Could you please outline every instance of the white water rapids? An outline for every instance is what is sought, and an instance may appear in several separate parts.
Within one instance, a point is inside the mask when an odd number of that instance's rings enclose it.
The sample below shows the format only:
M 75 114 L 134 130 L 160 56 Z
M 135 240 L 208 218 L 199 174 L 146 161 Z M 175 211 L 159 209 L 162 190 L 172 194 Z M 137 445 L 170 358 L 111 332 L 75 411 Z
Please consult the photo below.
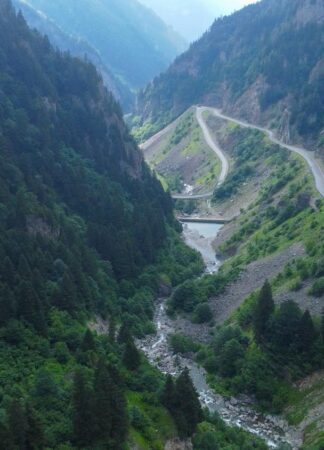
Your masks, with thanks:
M 257 413 L 253 408 L 251 401 L 248 397 L 232 398 L 226 398 L 213 392 L 207 383 L 205 370 L 192 360 L 175 354 L 169 349 L 168 336 L 177 332 L 173 320 L 166 314 L 166 299 L 160 299 L 155 313 L 156 335 L 147 337 L 138 342 L 138 346 L 146 355 L 151 363 L 165 374 L 178 375 L 186 366 L 190 371 L 191 376 L 203 406 L 208 408 L 212 412 L 217 411 L 220 416 L 227 424 L 240 427 L 264 439 L 270 448 L 277 448 L 282 444 L 290 444 L 292 449 L 296 450 L 300 448 L 302 443 L 300 434 L 293 428 L 289 426 L 285 420 L 272 416 L 267 416 Z M 211 244 L 213 239 L 219 231 L 222 226 L 214 224 L 195 224 L 184 225 L 184 238 L 187 244 L 201 253 L 205 261 L 207 273 L 217 272 L 220 264 L 217 260 Z

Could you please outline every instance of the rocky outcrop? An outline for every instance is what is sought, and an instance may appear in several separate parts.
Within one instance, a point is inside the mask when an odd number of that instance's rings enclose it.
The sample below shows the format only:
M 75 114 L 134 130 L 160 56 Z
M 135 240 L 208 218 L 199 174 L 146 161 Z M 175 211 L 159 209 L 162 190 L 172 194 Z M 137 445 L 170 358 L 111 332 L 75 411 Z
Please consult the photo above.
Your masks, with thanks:
M 167 442 L 164 448 L 164 450 L 192 450 L 193 448 L 193 446 L 191 440 L 181 441 L 181 440 L 177 438 Z

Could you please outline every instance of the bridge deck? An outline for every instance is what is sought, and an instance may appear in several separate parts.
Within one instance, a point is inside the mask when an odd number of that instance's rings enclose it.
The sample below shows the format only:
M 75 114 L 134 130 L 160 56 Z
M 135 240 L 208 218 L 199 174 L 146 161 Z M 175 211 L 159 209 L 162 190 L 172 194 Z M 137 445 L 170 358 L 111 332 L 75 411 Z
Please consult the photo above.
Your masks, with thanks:
M 220 216 L 216 217 L 191 217 L 181 216 L 177 216 L 177 218 L 180 222 L 191 223 L 206 223 L 225 224 L 231 221 L 229 220 L 231 219 L 224 217 Z

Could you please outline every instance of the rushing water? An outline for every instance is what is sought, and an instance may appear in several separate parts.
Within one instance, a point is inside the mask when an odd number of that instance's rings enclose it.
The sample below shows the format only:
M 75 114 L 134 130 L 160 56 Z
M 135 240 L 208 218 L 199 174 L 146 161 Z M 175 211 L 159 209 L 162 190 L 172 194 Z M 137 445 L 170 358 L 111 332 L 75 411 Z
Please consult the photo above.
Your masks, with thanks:
M 166 312 L 166 299 L 160 299 L 155 316 L 155 322 L 157 331 L 156 335 L 148 337 L 138 342 L 139 346 L 147 356 L 150 362 L 166 374 L 177 375 L 187 366 L 190 371 L 191 376 L 203 406 L 208 408 L 213 412 L 217 411 L 224 421 L 230 425 L 238 426 L 264 439 L 270 448 L 278 448 L 282 443 L 290 444 L 294 450 L 301 447 L 301 437 L 297 431 L 291 427 L 282 419 L 271 416 L 266 416 L 256 413 L 250 403 L 250 398 L 226 398 L 214 393 L 209 387 L 206 381 L 206 372 L 192 360 L 172 353 L 168 344 L 168 336 L 176 332 L 173 320 L 169 318 Z M 213 273 L 217 271 L 220 265 L 212 246 L 212 242 L 219 232 L 222 226 L 217 224 L 197 223 L 184 224 L 183 236 L 187 244 L 201 253 L 206 265 L 206 272 Z

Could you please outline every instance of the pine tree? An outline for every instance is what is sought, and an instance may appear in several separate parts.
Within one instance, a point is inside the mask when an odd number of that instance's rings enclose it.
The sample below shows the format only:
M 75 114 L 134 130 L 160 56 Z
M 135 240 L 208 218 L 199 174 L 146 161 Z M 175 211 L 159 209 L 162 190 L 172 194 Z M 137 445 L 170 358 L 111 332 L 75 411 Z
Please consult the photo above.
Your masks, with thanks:
M 132 371 L 136 370 L 139 366 L 141 362 L 141 357 L 139 352 L 132 338 L 129 338 L 125 345 L 125 348 L 123 356 L 123 362 L 127 369 Z
M 203 415 L 198 395 L 194 387 L 187 368 L 186 368 L 179 377 L 176 382 L 176 413 L 175 417 L 180 435 L 182 437 L 191 437 L 196 431 L 198 423 L 202 421 Z
M 82 342 L 81 347 L 82 351 L 86 352 L 87 351 L 95 351 L 96 347 L 96 345 L 94 337 L 92 332 L 88 329 L 87 329 Z
M 111 391 L 112 381 L 108 371 L 107 367 L 103 361 L 100 361 L 96 370 L 94 385 L 94 413 L 95 431 L 98 439 L 107 441 L 110 440 L 112 429 L 112 404 Z
M 3 281 L 5 281 L 11 288 L 15 287 L 16 279 L 15 271 L 14 266 L 10 258 L 7 256 L 4 261 L 3 263 L 2 276 Z
M 74 312 L 77 306 L 77 301 L 76 288 L 74 283 L 69 273 L 65 272 L 62 282 L 61 287 L 60 303 L 57 306 L 61 309 L 66 310 L 70 312 Z
M 112 382 L 111 389 L 112 421 L 111 436 L 113 448 L 117 450 L 124 448 L 124 443 L 126 439 L 127 435 L 128 427 L 128 422 L 127 405 L 125 397 L 121 383 L 120 375 L 117 369 L 113 365 L 108 368 Z
M 18 273 L 21 280 L 22 279 L 28 281 L 32 280 L 32 274 L 29 263 L 28 262 L 24 255 L 21 255 L 19 259 L 18 269 Z
M 44 448 L 44 436 L 43 427 L 36 413 L 29 403 L 26 407 L 26 411 L 27 429 L 26 434 L 27 450 L 40 450 Z
M 73 428 L 74 440 L 79 447 L 84 447 L 89 445 L 92 443 L 94 436 L 94 417 L 93 415 L 94 411 L 92 397 L 93 397 L 93 393 L 87 385 L 83 372 L 79 371 L 75 375 L 74 379 L 73 396 Z
M 34 326 L 36 330 L 43 334 L 47 333 L 46 332 L 46 325 L 44 313 L 42 305 L 39 299 L 30 282 L 22 281 L 18 288 L 18 299 L 17 312 L 19 317 L 25 320 Z
M 175 387 L 173 379 L 171 375 L 168 375 L 160 398 L 161 402 L 171 413 L 174 412 L 175 406 L 176 396 Z
M 113 315 L 110 316 L 109 325 L 109 339 L 110 343 L 114 343 L 116 339 L 116 323 L 115 319 Z
M 15 313 L 15 300 L 14 296 L 12 292 L 7 285 L 0 284 L 0 326 L 1 326 L 5 325 L 8 321 L 9 320 L 14 317 Z
M 323 307 L 321 318 L 321 334 L 322 342 L 324 345 L 324 309 Z
M 299 346 L 300 350 L 304 352 L 308 352 L 311 348 L 316 338 L 316 333 L 313 321 L 310 314 L 308 310 L 306 310 L 301 319 L 299 325 L 298 337 L 299 341 Z
M 9 407 L 7 412 L 8 422 L 8 428 L 10 439 L 14 444 L 19 450 L 26 450 L 27 438 L 27 431 L 28 425 L 26 416 L 24 408 L 22 404 L 17 400 L 13 400 Z
M 253 322 L 255 339 L 259 344 L 265 341 L 266 336 L 268 323 L 271 316 L 274 311 L 275 307 L 272 295 L 272 291 L 270 283 L 266 281 L 261 290 L 259 294 L 254 314 Z
M 128 342 L 131 338 L 131 335 L 129 323 L 123 322 L 119 330 L 117 341 L 120 344 L 124 344 Z

